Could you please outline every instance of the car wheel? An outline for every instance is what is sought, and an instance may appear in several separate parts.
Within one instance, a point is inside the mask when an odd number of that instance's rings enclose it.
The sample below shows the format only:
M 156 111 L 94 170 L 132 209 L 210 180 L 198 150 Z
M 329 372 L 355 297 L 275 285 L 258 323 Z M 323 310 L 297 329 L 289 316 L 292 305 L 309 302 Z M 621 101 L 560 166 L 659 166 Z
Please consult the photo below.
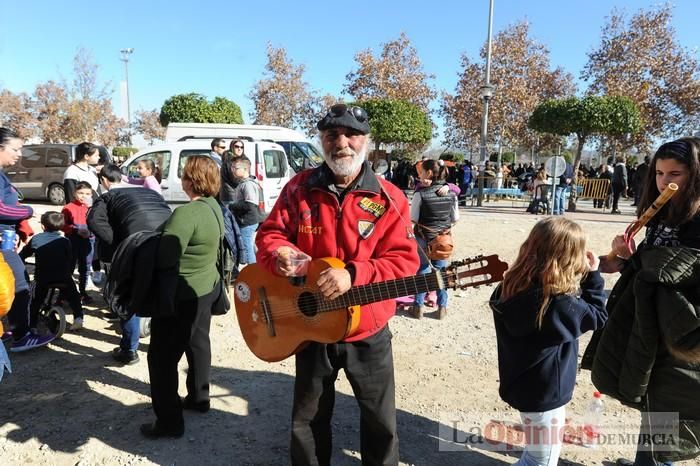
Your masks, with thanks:
M 62 185 L 58 184 L 53 184 L 49 186 L 47 196 L 50 202 L 54 205 L 61 205 L 65 204 L 65 198 L 66 198 L 64 189 Z

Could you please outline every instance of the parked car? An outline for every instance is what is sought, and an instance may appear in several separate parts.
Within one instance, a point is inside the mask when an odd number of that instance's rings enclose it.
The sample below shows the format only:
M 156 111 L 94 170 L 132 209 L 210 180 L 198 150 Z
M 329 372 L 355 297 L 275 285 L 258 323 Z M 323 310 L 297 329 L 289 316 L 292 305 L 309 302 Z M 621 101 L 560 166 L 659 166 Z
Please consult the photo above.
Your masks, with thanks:
M 287 156 L 287 161 L 292 170 L 299 172 L 307 168 L 312 168 L 321 164 L 324 159 L 319 149 L 315 146 L 302 134 L 294 130 L 277 126 L 257 125 L 219 124 L 215 123 L 170 123 L 166 129 L 166 142 L 183 141 L 197 139 L 209 141 L 218 137 L 230 140 L 234 138 L 241 138 L 252 140 L 272 141 L 282 146 Z
M 35 144 L 22 146 L 22 155 L 16 164 L 8 168 L 5 173 L 16 188 L 20 190 L 26 200 L 47 200 L 56 205 L 63 205 L 65 201 L 65 193 L 63 187 L 63 175 L 67 167 L 74 161 L 76 144 Z M 106 148 L 98 146 L 100 153 L 100 165 L 111 162 L 111 156 Z
M 187 157 L 198 155 L 207 155 L 211 152 L 210 141 L 197 139 L 163 144 L 145 148 L 133 155 L 121 165 L 122 172 L 130 177 L 135 178 L 139 177 L 136 166 L 139 161 L 145 159 L 152 159 L 161 170 L 161 187 L 164 199 L 171 203 L 186 202 L 190 199 L 182 189 L 181 176 Z M 255 176 L 262 188 L 264 200 L 263 208 L 267 213 L 271 210 L 283 187 L 293 174 L 287 163 L 285 153 L 281 146 L 275 143 L 266 141 L 252 141 L 244 140 L 244 152 L 251 160 L 251 175 Z

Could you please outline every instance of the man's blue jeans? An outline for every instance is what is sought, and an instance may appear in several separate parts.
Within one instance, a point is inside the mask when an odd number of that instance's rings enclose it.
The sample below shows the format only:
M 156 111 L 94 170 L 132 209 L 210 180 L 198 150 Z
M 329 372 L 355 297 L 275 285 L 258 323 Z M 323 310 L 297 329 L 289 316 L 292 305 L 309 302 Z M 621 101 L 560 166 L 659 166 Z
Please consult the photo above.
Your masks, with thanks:
M 120 343 L 120 348 L 124 351 L 136 351 L 139 345 L 140 331 L 140 317 L 134 314 L 129 320 L 120 319 L 120 323 L 122 331 L 122 337 Z
M 565 196 L 564 194 L 567 187 L 563 186 L 556 186 L 555 191 L 554 201 L 552 215 L 564 215 L 565 209 L 564 204 L 565 200 Z
M 245 227 L 240 227 L 241 236 L 241 240 L 243 249 L 240 262 L 248 264 L 256 263 L 255 246 L 254 242 L 254 238 L 255 232 L 258 226 L 257 224 L 253 224 Z
M 418 273 L 419 275 L 429 273 L 433 270 L 428 263 L 428 259 L 423 252 L 419 251 L 420 263 Z M 448 295 L 446 289 L 437 289 L 437 303 L 438 307 L 447 307 Z M 448 260 L 431 260 L 432 265 L 439 270 L 444 271 L 448 263 Z M 425 299 L 427 293 L 417 293 L 414 300 L 414 304 L 420 306 L 424 305 Z M 424 251 L 428 248 L 425 239 L 417 236 L 416 240 L 420 248 Z

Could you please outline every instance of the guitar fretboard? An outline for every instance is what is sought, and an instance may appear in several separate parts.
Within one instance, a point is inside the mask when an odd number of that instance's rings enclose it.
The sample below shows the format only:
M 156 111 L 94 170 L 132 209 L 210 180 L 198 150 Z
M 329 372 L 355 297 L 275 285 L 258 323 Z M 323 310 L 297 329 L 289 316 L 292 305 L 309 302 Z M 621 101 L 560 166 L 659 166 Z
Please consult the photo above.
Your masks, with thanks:
M 325 300 L 320 293 L 317 294 L 319 305 L 319 312 L 330 311 L 353 306 L 359 306 L 381 301 L 427 292 L 444 288 L 447 281 L 447 272 L 435 270 L 430 273 L 353 287 L 341 296 L 333 300 Z

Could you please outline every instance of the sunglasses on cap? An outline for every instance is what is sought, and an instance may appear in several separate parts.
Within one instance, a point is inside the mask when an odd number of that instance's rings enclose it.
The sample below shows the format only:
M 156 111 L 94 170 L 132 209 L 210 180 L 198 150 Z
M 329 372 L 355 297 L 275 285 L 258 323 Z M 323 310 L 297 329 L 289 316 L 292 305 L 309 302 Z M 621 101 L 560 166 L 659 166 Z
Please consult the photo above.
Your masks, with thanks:
M 330 107 L 327 116 L 335 118 L 342 117 L 346 113 L 352 115 L 358 122 L 363 123 L 367 121 L 368 117 L 367 113 L 363 108 L 354 106 L 348 106 L 344 104 L 337 104 Z

